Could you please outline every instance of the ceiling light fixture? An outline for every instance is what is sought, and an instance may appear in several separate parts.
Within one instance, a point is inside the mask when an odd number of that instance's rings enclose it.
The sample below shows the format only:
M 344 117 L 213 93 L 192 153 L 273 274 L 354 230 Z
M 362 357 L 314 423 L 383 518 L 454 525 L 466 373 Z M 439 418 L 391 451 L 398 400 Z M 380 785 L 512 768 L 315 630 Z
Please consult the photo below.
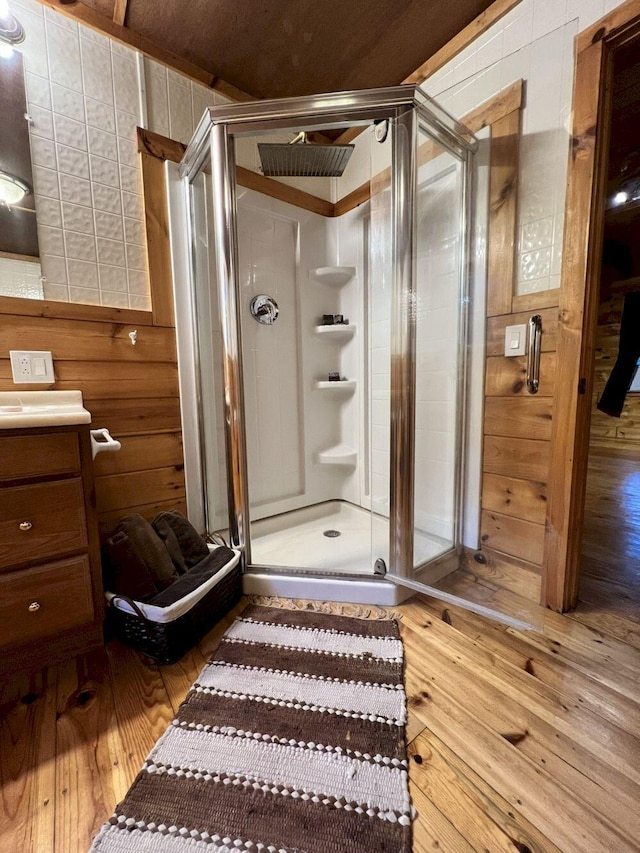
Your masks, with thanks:
M 12 14 L 9 8 L 7 0 L 0 0 L 0 57 L 7 58 L 11 56 L 14 46 L 23 42 L 25 38 L 25 31 L 18 19 Z
M 28 184 L 19 178 L 8 173 L 0 170 L 0 203 L 9 206 L 19 204 L 23 199 L 31 190 Z

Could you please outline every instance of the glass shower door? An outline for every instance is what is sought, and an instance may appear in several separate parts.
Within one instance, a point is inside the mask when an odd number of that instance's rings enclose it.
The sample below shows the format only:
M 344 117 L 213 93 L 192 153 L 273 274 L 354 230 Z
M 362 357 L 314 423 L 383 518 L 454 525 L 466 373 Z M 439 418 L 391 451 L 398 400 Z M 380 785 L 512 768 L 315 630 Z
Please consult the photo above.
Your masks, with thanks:
M 474 165 L 472 148 L 441 132 L 428 112 L 417 107 L 413 115 L 405 115 L 396 128 L 394 190 L 396 232 L 394 243 L 395 267 L 391 389 L 392 419 L 391 455 L 394 466 L 391 517 L 397 522 L 391 530 L 391 581 L 453 605 L 457 605 L 526 630 L 539 623 L 539 614 L 525 602 L 514 604 L 500 596 L 499 590 L 468 583 L 462 560 L 462 541 L 465 471 L 470 449 L 466 444 L 467 367 L 469 359 L 468 311 L 472 248 L 471 182 Z M 440 108 L 431 103 L 436 119 Z

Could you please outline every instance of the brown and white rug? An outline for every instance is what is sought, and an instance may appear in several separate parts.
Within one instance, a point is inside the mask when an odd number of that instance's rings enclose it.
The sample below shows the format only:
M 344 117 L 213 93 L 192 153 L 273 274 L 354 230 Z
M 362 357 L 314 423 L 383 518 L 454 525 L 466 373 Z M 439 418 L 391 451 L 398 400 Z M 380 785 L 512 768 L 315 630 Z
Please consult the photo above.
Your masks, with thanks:
M 305 611 L 249 606 L 227 631 L 211 661 L 202 670 L 170 726 L 156 744 L 129 791 L 96 838 L 90 851 L 101 853 L 331 853 L 408 853 L 411 849 L 411 821 L 405 741 L 406 699 L 403 684 L 403 650 L 396 622 L 365 620 Z

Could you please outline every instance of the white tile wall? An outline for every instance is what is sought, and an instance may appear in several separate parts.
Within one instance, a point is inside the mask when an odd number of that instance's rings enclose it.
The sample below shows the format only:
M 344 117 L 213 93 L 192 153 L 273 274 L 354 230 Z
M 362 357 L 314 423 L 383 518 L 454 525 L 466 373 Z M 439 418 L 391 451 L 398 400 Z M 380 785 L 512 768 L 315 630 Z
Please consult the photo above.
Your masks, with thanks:
M 238 235 L 241 290 L 241 310 L 245 383 L 245 404 L 247 420 L 247 451 L 250 476 L 250 502 L 252 508 L 281 501 L 301 494 L 304 488 L 304 464 L 302 454 L 303 431 L 301 398 L 302 372 L 298 335 L 301 323 L 300 307 L 297 289 L 297 258 L 298 226 L 296 221 L 248 205 L 241 198 L 238 209 Z M 261 325 L 250 316 L 249 306 L 252 298 L 259 293 L 267 293 L 277 301 L 280 311 L 277 322 L 272 325 Z
M 10 0 L 9 4 L 25 28 L 26 38 L 21 48 L 24 57 L 39 238 L 45 297 L 51 299 L 151 309 L 146 269 L 142 193 L 134 129 L 140 124 L 138 97 L 139 88 L 135 53 L 31 0 Z
M 566 174 L 568 155 L 573 77 L 573 39 L 576 33 L 590 25 L 620 4 L 620 0 L 522 0 L 513 10 L 423 84 L 424 89 L 459 118 L 519 77 L 526 79 L 526 104 L 523 114 L 523 131 L 519 184 L 517 293 L 527 293 L 558 287 L 562 252 Z
M 42 276 L 40 264 L 4 258 L 0 258 L 0 296 L 7 296 L 38 299 L 44 299 L 44 294 Z

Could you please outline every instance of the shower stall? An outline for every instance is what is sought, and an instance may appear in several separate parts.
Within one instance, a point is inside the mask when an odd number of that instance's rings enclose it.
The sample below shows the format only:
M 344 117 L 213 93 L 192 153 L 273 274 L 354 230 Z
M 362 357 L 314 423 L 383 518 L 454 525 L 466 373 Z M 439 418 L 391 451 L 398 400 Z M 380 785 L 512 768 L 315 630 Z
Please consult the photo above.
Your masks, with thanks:
M 410 590 L 427 590 L 459 565 L 465 489 L 468 313 L 472 165 L 477 142 L 472 134 L 415 86 L 397 87 L 213 107 L 205 113 L 179 167 L 187 205 L 196 394 L 195 424 L 205 522 L 208 532 L 218 531 L 243 552 L 245 592 L 376 603 L 396 603 Z

